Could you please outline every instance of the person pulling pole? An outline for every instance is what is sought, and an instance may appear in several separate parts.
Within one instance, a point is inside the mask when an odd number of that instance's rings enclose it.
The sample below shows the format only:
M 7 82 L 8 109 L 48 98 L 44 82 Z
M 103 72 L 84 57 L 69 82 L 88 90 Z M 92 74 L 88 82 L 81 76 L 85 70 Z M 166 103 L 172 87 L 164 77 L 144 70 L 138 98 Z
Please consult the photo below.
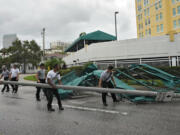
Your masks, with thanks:
M 11 81 L 18 81 L 19 80 L 19 76 L 20 72 L 19 69 L 18 69 L 16 64 L 14 64 L 13 67 L 10 72 L 10 77 L 9 77 Z M 17 93 L 18 89 L 18 85 L 11 85 L 13 89 L 12 93 Z
M 8 81 L 9 79 L 9 72 L 7 68 L 5 67 L 7 66 L 3 66 L 2 69 L 3 70 L 1 74 L 0 79 L 4 78 L 4 81 Z M 9 92 L 9 85 L 8 84 L 4 84 L 4 86 L 1 91 L 3 94 L 5 90 L 7 88 L 6 92 Z
M 114 80 L 112 72 L 113 68 L 113 66 L 108 66 L 107 71 L 106 69 L 103 73 L 102 71 L 99 81 L 99 87 L 108 88 L 112 88 L 116 87 L 116 84 Z M 108 106 L 107 102 L 106 101 L 106 97 L 107 93 L 102 93 L 102 101 L 104 106 Z M 111 93 L 111 95 L 114 103 L 115 102 L 119 102 L 119 100 L 117 100 L 116 95 L 113 93 Z M 114 87 L 112 83 L 113 81 L 114 85 Z M 112 82 L 111 81 L 112 80 Z
M 46 79 L 45 66 L 42 62 L 40 65 L 40 70 L 37 71 L 36 75 L 37 83 L 46 83 Z M 40 96 L 41 87 L 35 87 L 37 88 L 36 95 L 36 99 L 37 101 L 41 101 Z M 42 88 L 44 93 L 47 99 L 47 94 L 44 88 Z
M 46 78 L 47 82 L 52 88 L 47 88 L 47 94 L 48 100 L 47 107 L 48 111 L 54 111 L 56 110 L 52 108 L 53 95 L 55 95 L 56 98 L 58 103 L 59 109 L 60 110 L 64 110 L 64 108 L 62 106 L 60 95 L 59 96 L 58 90 L 56 86 L 57 81 L 60 86 L 61 84 L 61 79 L 58 69 L 59 71 L 59 65 L 57 64 L 55 64 L 52 71 L 51 69 L 48 73 Z

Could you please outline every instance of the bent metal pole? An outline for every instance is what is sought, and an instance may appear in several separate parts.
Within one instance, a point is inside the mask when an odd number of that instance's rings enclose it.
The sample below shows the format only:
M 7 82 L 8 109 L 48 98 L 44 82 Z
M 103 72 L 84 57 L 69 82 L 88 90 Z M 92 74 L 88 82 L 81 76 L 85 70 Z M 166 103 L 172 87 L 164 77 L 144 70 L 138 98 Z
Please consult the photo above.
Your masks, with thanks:
M 117 88 L 113 89 L 106 88 L 90 87 L 74 86 L 58 85 L 55 87 L 60 88 L 67 90 L 85 91 L 98 92 L 102 93 L 103 92 L 107 92 L 121 94 L 127 94 L 131 95 L 144 96 L 151 96 L 156 97 L 158 94 L 158 92 L 148 91 L 136 90 L 132 90 L 116 89 Z M 2 81 L 2 84 L 12 84 L 24 86 L 43 87 L 41 88 L 51 88 L 51 86 L 47 84 L 37 83 L 22 82 L 8 81 Z

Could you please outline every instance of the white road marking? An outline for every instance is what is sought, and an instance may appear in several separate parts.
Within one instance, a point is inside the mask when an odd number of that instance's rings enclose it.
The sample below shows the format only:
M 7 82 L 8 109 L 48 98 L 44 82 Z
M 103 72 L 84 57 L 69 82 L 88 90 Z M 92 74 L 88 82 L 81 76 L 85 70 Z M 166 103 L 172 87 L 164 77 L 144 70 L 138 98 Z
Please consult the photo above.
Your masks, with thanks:
M 128 113 L 127 112 L 123 112 L 120 114 L 124 115 L 128 115 Z
M 88 101 L 69 101 L 70 103 L 75 104 L 81 105 L 86 103 Z
M 73 109 L 83 110 L 88 111 L 100 112 L 107 113 L 116 114 L 120 114 L 120 112 L 112 110 L 108 110 L 93 108 L 85 107 L 75 106 L 67 105 L 63 105 L 63 107 Z M 52 104 L 57 106 L 59 104 Z

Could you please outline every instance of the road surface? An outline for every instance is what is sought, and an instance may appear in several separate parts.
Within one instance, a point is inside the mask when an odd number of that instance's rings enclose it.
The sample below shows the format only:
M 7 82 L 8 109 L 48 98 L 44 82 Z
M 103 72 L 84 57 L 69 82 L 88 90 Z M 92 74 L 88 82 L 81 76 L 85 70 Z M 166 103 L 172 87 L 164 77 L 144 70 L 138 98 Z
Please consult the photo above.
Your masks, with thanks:
M 108 107 L 103 107 L 101 100 L 101 96 L 97 94 L 93 94 L 89 97 L 77 99 L 67 99 L 62 102 L 65 108 L 65 111 L 58 111 L 58 107 L 56 101 L 53 102 L 53 106 L 57 111 L 49 113 L 46 108 L 46 101 L 44 96 L 40 102 L 35 102 L 35 93 L 36 89 L 32 87 L 20 87 L 18 95 L 13 95 L 12 93 L 8 93 L 0 94 L 0 135 L 180 135 L 180 101 L 176 100 L 170 103 L 137 104 L 132 103 L 127 101 L 118 103 L 112 103 L 111 98 L 108 98 Z M 0 85 L 0 89 L 3 87 Z

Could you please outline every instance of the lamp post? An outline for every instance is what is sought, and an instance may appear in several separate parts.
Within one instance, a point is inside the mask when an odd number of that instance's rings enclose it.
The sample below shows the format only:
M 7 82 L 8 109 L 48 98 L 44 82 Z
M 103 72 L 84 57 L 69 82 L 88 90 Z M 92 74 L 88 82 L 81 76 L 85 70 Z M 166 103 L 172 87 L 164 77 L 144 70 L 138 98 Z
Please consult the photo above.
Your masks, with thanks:
M 42 33 L 42 38 L 43 40 L 42 39 L 43 43 L 42 41 L 43 45 L 43 62 L 45 59 L 45 28 L 43 28 L 42 31 L 41 35 Z
M 116 16 L 119 12 L 117 10 L 115 13 L 114 11 L 115 19 L 115 30 L 116 40 L 118 40 L 117 35 L 117 20 Z

